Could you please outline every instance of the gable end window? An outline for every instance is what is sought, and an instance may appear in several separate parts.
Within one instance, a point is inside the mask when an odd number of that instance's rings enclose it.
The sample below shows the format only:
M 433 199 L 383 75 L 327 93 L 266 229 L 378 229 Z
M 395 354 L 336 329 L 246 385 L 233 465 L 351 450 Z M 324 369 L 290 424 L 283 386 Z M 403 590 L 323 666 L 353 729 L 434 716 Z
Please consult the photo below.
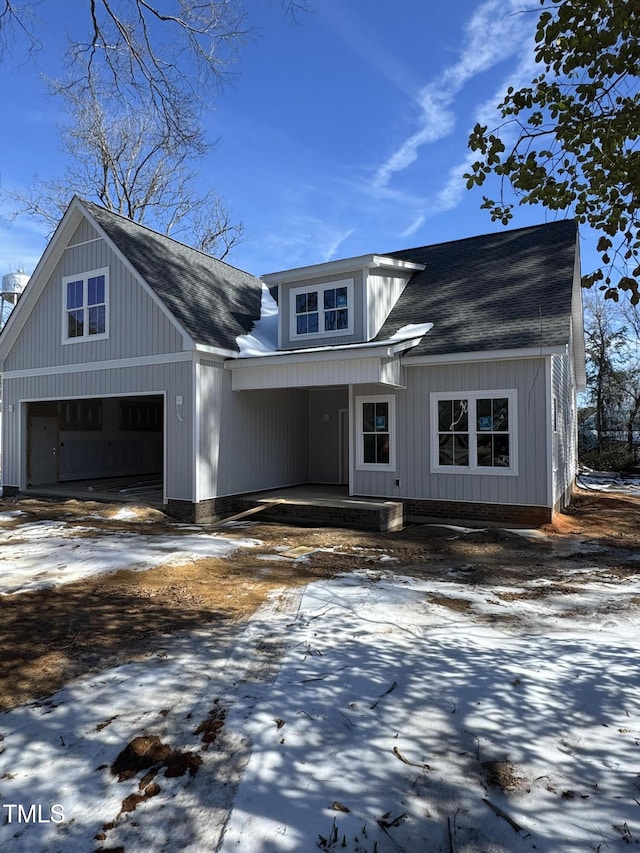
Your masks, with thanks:
M 396 454 L 395 397 L 391 395 L 368 396 L 356 397 L 357 445 L 357 455 L 356 468 L 362 470 L 396 471 Z
M 432 393 L 430 397 L 431 421 L 431 468 L 433 472 L 512 474 L 517 474 L 516 390 L 493 391 Z
M 316 285 L 309 285 L 293 288 L 290 292 L 290 311 L 291 315 L 290 330 L 291 339 L 352 334 L 353 330 L 353 278 Z
M 63 277 L 63 343 L 100 339 L 108 337 L 108 296 L 109 274 L 108 267 L 86 273 Z

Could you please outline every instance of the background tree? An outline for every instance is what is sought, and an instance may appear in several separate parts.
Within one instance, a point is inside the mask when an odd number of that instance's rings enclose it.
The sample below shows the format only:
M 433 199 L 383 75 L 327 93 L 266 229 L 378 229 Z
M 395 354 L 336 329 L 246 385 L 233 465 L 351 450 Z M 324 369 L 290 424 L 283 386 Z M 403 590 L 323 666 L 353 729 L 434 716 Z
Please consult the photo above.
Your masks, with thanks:
M 622 312 L 625 324 L 626 338 L 624 348 L 624 368 L 622 374 L 622 383 L 621 394 L 623 402 L 624 424 L 628 453 L 635 453 L 640 439 L 640 307 L 627 303 L 623 305 Z
M 210 96 L 226 78 L 240 47 L 250 33 L 250 26 L 239 0 L 172 0 L 168 3 L 151 0 L 85 0 L 73 7 L 67 22 L 68 40 L 65 82 L 80 98 L 85 88 L 95 92 L 109 85 L 121 103 L 137 109 L 141 102 L 176 136 L 191 138 L 191 126 L 183 121 L 185 103 L 199 103 Z M 49 9 L 58 16 L 66 7 L 57 0 L 0 0 L 0 54 L 12 43 L 20 45 L 26 41 L 30 51 L 36 52 L 47 42 L 45 25 L 38 14 Z M 277 0 L 291 16 L 304 7 L 304 0 Z
M 53 228 L 74 193 L 95 199 L 110 209 L 169 234 L 177 236 L 218 257 L 224 257 L 241 238 L 243 229 L 213 190 L 199 191 L 196 168 L 207 148 L 202 127 L 202 113 L 213 93 L 219 89 L 250 30 L 239 2 L 227 0 L 83 0 L 79 14 L 68 17 L 68 46 L 59 79 L 48 82 L 54 94 L 64 98 L 69 121 L 62 131 L 62 145 L 69 163 L 62 177 L 36 178 L 29 192 L 6 192 L 17 204 L 14 215 L 27 214 L 45 221 Z M 36 13 L 50 9 L 57 15 L 60 8 L 56 1 L 0 0 L 0 58 L 12 43 L 26 39 L 33 54 L 40 50 L 40 28 L 45 26 Z M 291 15 L 305 8 L 303 0 L 276 0 Z
M 108 209 L 177 237 L 219 258 L 224 258 L 243 236 L 242 224 L 233 222 L 229 211 L 213 189 L 202 191 L 196 188 L 203 184 L 195 168 L 207 147 L 201 133 L 192 132 L 190 139 L 174 135 L 153 111 L 139 110 L 135 113 L 111 104 L 112 113 L 108 111 L 95 91 L 84 88 L 79 96 L 72 89 L 64 88 L 59 93 L 64 97 L 70 121 L 60 131 L 68 166 L 59 178 L 35 179 L 29 191 L 7 193 L 17 205 L 14 215 L 27 215 L 45 222 L 53 232 L 73 194 L 96 200 Z
M 587 391 L 590 401 L 595 408 L 596 433 L 598 450 L 602 450 L 606 446 L 608 433 L 612 427 L 613 414 L 617 404 L 617 386 L 616 373 L 619 356 L 625 342 L 625 332 L 620 326 L 613 304 L 594 294 L 587 299 L 585 305 L 585 338 L 587 377 Z
M 481 155 L 466 176 L 468 187 L 482 186 L 491 173 L 499 178 L 500 192 L 497 200 L 485 196 L 483 205 L 495 220 L 507 224 L 513 215 L 513 203 L 507 200 L 506 190 L 510 188 L 519 204 L 541 204 L 552 211 L 571 211 L 579 221 L 588 225 L 600 234 L 597 247 L 603 265 L 583 278 L 585 287 L 598 282 L 606 297 L 617 300 L 619 290 L 628 291 L 634 304 L 640 300 L 639 224 L 640 220 L 640 3 L 636 0 L 539 0 L 543 10 L 537 22 L 535 58 L 542 70 L 532 83 L 517 90 L 510 88 L 499 107 L 502 121 L 494 130 L 477 123 L 469 139 L 470 148 Z
M 625 446 L 627 458 L 632 461 L 636 454 L 640 429 L 640 310 L 628 301 L 621 305 L 605 299 L 598 292 L 588 295 L 585 305 L 585 330 L 587 365 L 587 395 L 594 413 L 598 453 Z

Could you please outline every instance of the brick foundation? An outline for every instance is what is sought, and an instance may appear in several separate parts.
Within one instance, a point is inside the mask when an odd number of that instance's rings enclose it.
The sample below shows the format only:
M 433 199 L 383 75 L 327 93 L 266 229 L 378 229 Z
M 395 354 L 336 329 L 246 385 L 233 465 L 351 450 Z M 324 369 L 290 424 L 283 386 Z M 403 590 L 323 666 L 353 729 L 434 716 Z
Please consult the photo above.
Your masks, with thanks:
M 326 527 L 345 528 L 386 532 L 402 529 L 404 521 L 403 507 L 401 501 L 388 501 L 378 498 L 370 498 L 371 502 L 354 503 L 349 506 L 339 505 L 334 506 L 324 503 L 310 503 L 295 502 L 279 504 L 268 508 L 252 517 L 256 520 L 273 521 L 302 527 Z M 259 502 L 239 499 L 234 512 L 239 512 L 259 505 Z
M 18 486 L 4 485 L 2 488 L 2 497 L 12 497 L 17 495 L 21 492 Z
M 197 503 L 182 500 L 168 499 L 166 506 L 166 511 L 168 515 L 187 523 L 202 524 L 214 522 L 237 512 L 235 496 L 226 496 L 224 497 L 208 499 Z
M 279 504 L 268 508 L 252 517 L 256 521 L 262 520 L 300 526 L 317 527 L 321 526 L 378 531 L 399 530 L 406 522 L 423 523 L 430 521 L 470 521 L 482 523 L 536 527 L 549 523 L 555 510 L 546 507 L 428 500 L 402 499 L 385 500 L 379 497 L 364 498 L 361 506 L 354 502 L 351 506 L 295 502 Z M 196 504 L 187 501 L 169 500 L 166 509 L 168 514 L 184 522 L 200 524 L 207 524 L 258 506 L 259 502 L 236 496 L 209 499 Z
M 536 527 L 549 523 L 552 518 L 553 512 L 551 508 L 535 506 L 494 504 L 467 502 L 431 501 L 404 499 L 406 521 L 423 522 L 431 519 L 442 520 L 446 519 L 451 520 L 457 519 L 484 522 L 520 525 L 531 527 Z

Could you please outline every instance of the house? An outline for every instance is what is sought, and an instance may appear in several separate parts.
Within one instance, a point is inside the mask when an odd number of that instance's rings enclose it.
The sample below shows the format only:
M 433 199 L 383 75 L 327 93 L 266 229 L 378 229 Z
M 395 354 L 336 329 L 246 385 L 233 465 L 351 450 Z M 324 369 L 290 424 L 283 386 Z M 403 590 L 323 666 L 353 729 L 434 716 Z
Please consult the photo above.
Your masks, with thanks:
M 201 521 L 233 512 L 239 496 L 301 483 L 343 484 L 346 494 L 398 502 L 407 518 L 442 516 L 542 524 L 569 501 L 576 468 L 576 391 L 584 387 L 585 373 L 577 228 L 570 220 L 401 251 L 355 257 L 255 277 L 77 197 L 71 203 L 0 337 L 0 364 L 4 385 L 3 488 L 5 496 L 44 484 L 117 476 L 159 475 L 168 512 Z

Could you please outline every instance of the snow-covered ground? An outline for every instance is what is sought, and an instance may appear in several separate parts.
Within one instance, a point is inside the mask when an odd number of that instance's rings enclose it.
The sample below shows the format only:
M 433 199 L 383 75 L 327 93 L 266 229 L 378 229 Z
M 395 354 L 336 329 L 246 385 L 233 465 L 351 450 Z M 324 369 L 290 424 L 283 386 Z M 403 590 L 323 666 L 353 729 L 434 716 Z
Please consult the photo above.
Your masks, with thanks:
M 94 850 L 272 853 L 279 851 L 345 850 L 354 853 L 408 853 L 535 850 L 541 853 L 626 850 L 640 838 L 640 635 L 637 628 L 640 576 L 621 579 L 596 566 L 567 572 L 562 584 L 523 580 L 520 586 L 486 586 L 443 573 L 442 580 L 423 580 L 389 570 L 354 573 L 277 595 L 242 629 L 222 626 L 167 639 L 153 658 L 84 676 L 48 699 L 0 715 L 0 850 L 81 853 Z M 143 737 L 174 757 L 158 759 L 155 777 L 146 768 L 117 776 L 111 768 L 126 765 L 125 747 Z M 30 549 L 48 541 L 34 533 L 18 561 L 18 589 L 25 589 L 47 559 L 44 551 L 27 567 Z M 119 551 L 136 546 L 136 564 L 144 565 L 146 542 L 124 536 Z M 52 530 L 50 561 L 67 552 Z M 34 804 L 41 821 L 20 822 L 19 804 L 25 813 Z M 117 534 L 104 537 L 118 551 Z
M 577 485 L 586 490 L 619 492 L 637 495 L 640 495 L 640 475 L 612 473 L 608 472 L 593 471 L 589 469 L 582 470 L 577 478 Z
M 111 531 L 91 526 L 91 517 L 86 518 L 90 524 L 70 526 L 63 521 L 38 521 L 22 524 L 12 529 L 1 529 L 23 515 L 19 511 L 0 512 L 0 534 L 2 541 L 0 552 L 0 594 L 9 594 L 69 583 L 102 573 L 112 573 L 121 569 L 146 570 L 160 564 L 167 565 L 183 563 L 202 557 L 222 557 L 230 554 L 239 547 L 251 547 L 261 543 L 251 538 L 229 540 L 219 535 L 203 533 L 185 533 L 183 528 L 176 527 L 176 533 L 164 535 L 153 534 L 147 535 L 115 529 Z M 122 512 L 112 517 L 118 521 L 129 520 Z

